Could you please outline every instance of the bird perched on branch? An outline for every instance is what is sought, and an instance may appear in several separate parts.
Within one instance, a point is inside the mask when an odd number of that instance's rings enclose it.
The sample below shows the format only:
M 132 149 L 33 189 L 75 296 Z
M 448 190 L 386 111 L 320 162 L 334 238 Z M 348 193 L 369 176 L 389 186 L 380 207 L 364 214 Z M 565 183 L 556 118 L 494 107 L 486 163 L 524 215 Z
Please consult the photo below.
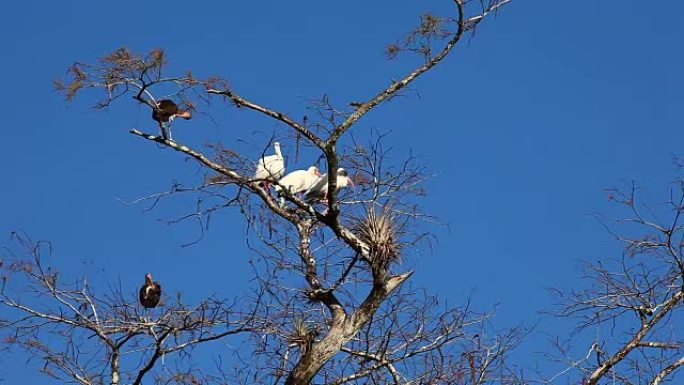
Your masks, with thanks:
M 321 174 L 316 166 L 312 166 L 305 170 L 297 170 L 289 173 L 278 181 L 279 185 L 275 186 L 275 190 L 281 198 L 281 205 L 285 204 L 281 193 L 283 189 L 287 190 L 290 194 L 298 194 L 307 191 L 317 181 Z
M 181 117 L 185 119 L 191 119 L 192 115 L 190 111 L 180 109 L 176 103 L 169 99 L 163 99 L 158 102 L 152 113 L 152 118 L 159 123 L 162 137 L 167 140 L 172 140 L 170 133 L 170 129 L 169 124 L 173 121 L 175 117 Z
M 317 200 L 326 201 L 328 192 L 328 179 L 327 173 L 320 176 L 316 182 L 307 190 L 304 196 L 304 199 L 309 202 Z M 349 185 L 354 186 L 353 180 L 349 177 L 348 171 L 343 168 L 338 168 L 336 175 L 337 175 L 336 184 L 337 189 L 343 188 Z
M 256 170 L 254 177 L 256 179 L 271 180 L 275 180 L 282 177 L 285 170 L 284 159 L 282 155 L 279 142 L 274 142 L 275 155 L 262 156 L 257 163 Z M 264 182 L 265 187 L 269 186 L 269 182 Z
M 141 288 L 139 294 L 139 298 L 141 305 L 147 308 L 155 308 L 158 304 L 160 300 L 161 294 L 161 285 L 157 282 L 153 282 L 151 274 L 145 274 L 145 284 Z

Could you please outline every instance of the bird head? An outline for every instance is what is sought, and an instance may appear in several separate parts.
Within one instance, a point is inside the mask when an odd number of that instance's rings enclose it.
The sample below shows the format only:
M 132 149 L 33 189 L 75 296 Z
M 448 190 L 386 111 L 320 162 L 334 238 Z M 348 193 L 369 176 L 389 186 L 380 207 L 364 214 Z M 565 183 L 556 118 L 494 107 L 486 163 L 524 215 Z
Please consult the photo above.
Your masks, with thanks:
M 343 168 L 338 168 L 337 172 L 337 176 L 340 177 L 345 178 L 347 182 L 347 184 L 351 185 L 352 189 L 356 188 L 351 177 L 349 177 L 349 175 L 348 171 Z
M 317 166 L 312 166 L 307 169 L 307 171 L 311 174 L 312 174 L 316 176 L 321 176 L 321 174 Z
M 147 284 L 151 284 L 153 283 L 151 274 L 149 273 L 148 272 L 145 276 L 145 280 Z

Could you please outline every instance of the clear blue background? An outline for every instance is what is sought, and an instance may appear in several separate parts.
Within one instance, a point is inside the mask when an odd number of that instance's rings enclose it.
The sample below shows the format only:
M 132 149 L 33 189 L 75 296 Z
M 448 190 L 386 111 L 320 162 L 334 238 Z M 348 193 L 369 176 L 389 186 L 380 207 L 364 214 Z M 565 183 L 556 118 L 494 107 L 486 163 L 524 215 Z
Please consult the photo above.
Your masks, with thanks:
M 669 2 L 655 6 L 629 0 L 619 2 L 515 1 L 480 26 L 474 40 L 464 41 L 444 63 L 416 83 L 409 95 L 380 108 L 361 121 L 359 129 L 392 130 L 388 140 L 398 153 L 413 151 L 436 176 L 427 186 L 430 198 L 424 208 L 450 224 L 438 233 L 439 243 L 416 263 L 414 281 L 456 304 L 472 293 L 479 309 L 499 304 L 496 326 L 536 323 L 539 311 L 551 303 L 546 286 L 579 286 L 578 261 L 620 254 L 620 248 L 588 214 L 610 209 L 603 189 L 633 179 L 648 187 L 654 202 L 661 198 L 672 175 L 671 154 L 681 154 L 684 56 L 681 45 L 683 2 Z M 133 293 L 148 270 L 168 287 L 183 291 L 186 298 L 196 299 L 215 293 L 228 296 L 245 288 L 250 277 L 243 219 L 233 210 L 214 217 L 209 234 L 196 247 L 179 247 L 198 236 L 195 226 L 167 226 L 158 221 L 189 207 L 189 201 L 171 200 L 152 213 L 142 213 L 143 207 L 124 205 L 119 199 L 129 200 L 162 190 L 173 181 L 193 181 L 200 169 L 174 152 L 159 150 L 126 132 L 133 127 L 153 130 L 147 111 L 126 99 L 106 111 L 91 110 L 92 94 L 67 105 L 51 86 L 73 61 L 92 61 L 124 44 L 139 52 L 163 46 L 175 69 L 192 68 L 199 76 L 222 75 L 243 95 L 301 118 L 308 98 L 327 94 L 340 105 L 370 97 L 417 62 L 413 60 L 386 61 L 382 48 L 416 24 L 421 11 L 449 14 L 452 5 L 446 0 L 411 2 L 350 0 L 342 3 L 314 2 L 53 2 L 28 0 L 5 5 L 0 20 L 2 90 L 0 100 L 3 109 L 0 132 L 2 184 L 0 204 L 0 234 L 23 228 L 36 238 L 52 240 L 56 255 L 52 262 L 73 276 L 88 272 L 102 286 L 119 281 Z M 205 116 L 178 125 L 174 133 L 190 144 L 200 145 L 211 139 L 253 138 L 254 130 L 267 131 L 274 124 L 251 117 L 249 112 L 228 107 L 214 115 L 215 123 Z M 24 359 L 4 356 L 0 374 L 6 383 L 49 383 L 31 370 L 9 366 Z M 551 320 L 540 328 L 562 334 L 568 326 Z M 536 358 L 526 355 L 517 359 L 531 364 Z

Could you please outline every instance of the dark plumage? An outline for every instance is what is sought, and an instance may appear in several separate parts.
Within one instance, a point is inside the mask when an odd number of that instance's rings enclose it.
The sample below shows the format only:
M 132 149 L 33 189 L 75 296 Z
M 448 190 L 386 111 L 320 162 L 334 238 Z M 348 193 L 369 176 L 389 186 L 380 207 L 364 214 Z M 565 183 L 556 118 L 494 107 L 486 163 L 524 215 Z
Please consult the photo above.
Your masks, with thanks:
M 190 119 L 192 115 L 189 110 L 181 110 L 176 103 L 169 99 L 165 99 L 157 102 L 157 108 L 153 109 L 152 118 L 156 121 L 160 123 L 166 123 L 173 120 L 177 116 L 181 117 L 185 119 Z
M 145 274 L 145 284 L 141 288 L 139 294 L 139 298 L 141 305 L 147 308 L 155 308 L 158 304 L 160 300 L 161 294 L 161 285 L 157 282 L 153 282 L 151 274 Z
M 192 115 L 189 110 L 183 110 L 179 109 L 177 104 L 171 100 L 167 99 L 159 101 L 153 109 L 152 118 L 159 123 L 162 138 L 166 140 L 171 140 L 170 123 L 175 117 L 179 116 L 185 119 L 190 119 Z

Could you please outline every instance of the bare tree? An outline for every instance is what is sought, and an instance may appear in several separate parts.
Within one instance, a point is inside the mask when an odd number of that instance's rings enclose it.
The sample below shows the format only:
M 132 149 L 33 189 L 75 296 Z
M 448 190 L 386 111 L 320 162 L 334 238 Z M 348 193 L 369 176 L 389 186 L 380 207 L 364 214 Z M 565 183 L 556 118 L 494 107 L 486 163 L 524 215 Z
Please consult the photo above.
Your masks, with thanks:
M 95 106 L 103 109 L 127 94 L 160 117 L 161 100 L 175 99 L 184 109 L 195 110 L 206 102 L 221 102 L 265 116 L 279 124 L 268 143 L 257 144 L 258 154 L 247 154 L 213 142 L 205 149 L 194 149 L 170 137 L 170 123 L 157 119 L 161 135 L 132 128 L 131 134 L 162 147 L 172 149 L 196 161 L 207 170 L 202 180 L 191 186 L 175 184 L 169 190 L 136 200 L 152 209 L 158 201 L 184 194 L 196 197 L 196 210 L 168 221 L 197 220 L 203 234 L 210 216 L 224 209 L 238 207 L 249 225 L 248 245 L 260 259 L 253 265 L 258 288 L 244 300 L 209 300 L 195 306 L 169 301 L 161 314 L 146 318 L 121 290 L 103 297 L 96 295 L 84 281 L 62 287 L 40 261 L 39 246 L 19 238 L 32 260 L 6 265 L 8 277 L 24 274 L 30 289 L 51 299 L 46 306 L 21 303 L 4 290 L 1 304 L 15 310 L 2 326 L 11 332 L 7 341 L 46 361 L 45 373 L 80 384 L 103 383 L 107 373 L 110 383 L 141 383 L 146 374 L 154 372 L 158 383 L 176 383 L 327 384 L 424 384 L 453 383 L 457 384 L 520 383 L 515 372 L 505 361 L 506 353 L 516 346 L 523 331 L 518 329 L 495 333 L 488 321 L 491 314 L 474 312 L 467 303 L 458 308 L 442 308 L 434 297 L 406 283 L 414 272 L 402 269 L 402 260 L 413 257 L 430 244 L 430 236 L 423 224 L 435 220 L 418 209 L 426 172 L 412 158 L 388 164 L 381 132 L 353 134 L 351 128 L 372 109 L 398 95 L 415 80 L 444 60 L 465 35 L 511 0 L 453 0 L 455 17 L 421 16 L 419 26 L 387 48 L 388 58 L 414 53 L 424 58 L 422 64 L 370 97 L 339 108 L 327 97 L 312 100 L 304 118 L 299 119 L 243 97 L 221 77 L 198 79 L 189 70 L 181 75 L 168 75 L 164 51 L 158 48 L 143 56 L 123 47 L 91 64 L 75 63 L 69 70 L 69 79 L 55 83 L 68 100 L 87 89 L 104 91 L 104 98 Z M 275 139 L 315 159 L 328 171 L 323 200 L 294 195 L 273 176 L 254 178 L 257 161 L 263 158 Z M 230 373 L 218 367 L 219 375 L 195 374 L 192 367 L 171 371 L 168 364 L 153 370 L 164 357 L 186 353 L 194 346 L 230 337 L 244 338 L 245 344 L 235 351 L 236 369 Z M 340 189 L 339 167 L 353 172 L 351 179 L 359 186 L 356 190 Z M 51 333 L 52 347 L 43 343 L 42 333 Z M 282 202 L 276 197 L 270 186 L 281 187 Z M 79 341 L 95 346 L 84 354 Z M 122 369 L 120 357 L 130 357 L 127 369 Z
M 557 353 L 548 356 L 565 367 L 563 370 L 547 379 L 548 383 L 561 378 L 576 379 L 576 383 L 588 384 L 647 384 L 656 385 L 672 379 L 677 369 L 684 365 L 684 336 L 681 331 L 683 316 L 681 311 L 684 298 L 684 227 L 681 222 L 684 211 L 684 179 L 680 177 L 669 185 L 667 200 L 654 208 L 639 200 L 639 190 L 633 182 L 625 188 L 616 188 L 608 190 L 610 200 L 625 209 L 627 216 L 595 215 L 610 233 L 625 246 L 621 257 L 585 264 L 583 275 L 589 284 L 583 289 L 574 291 L 554 290 L 562 301 L 555 315 L 565 318 L 577 318 L 578 324 L 571 338 L 587 345 L 579 358 L 571 358 L 574 347 L 567 341 L 555 341 Z
M 44 265 L 42 259 L 51 252 L 50 244 L 45 242 L 33 242 L 24 234 L 13 234 L 16 250 L 7 250 L 3 259 L 3 285 L 0 294 L 0 304 L 5 308 L 8 319 L 0 319 L 0 327 L 5 332 L 4 345 L 23 349 L 43 362 L 41 372 L 65 383 L 86 384 L 121 383 L 142 384 L 143 379 L 159 360 L 170 360 L 179 366 L 165 365 L 165 374 L 175 378 L 184 373 L 181 357 L 191 354 L 196 345 L 259 329 L 259 321 L 255 310 L 259 307 L 260 297 L 243 298 L 241 302 L 253 303 L 253 311 L 243 313 L 250 308 L 236 306 L 239 299 L 231 302 L 210 298 L 194 306 L 184 305 L 180 299 L 168 299 L 161 312 L 141 310 L 120 287 L 98 296 L 91 288 L 86 279 L 66 283 L 58 272 Z M 122 368 L 122 363 L 130 364 L 131 369 Z

